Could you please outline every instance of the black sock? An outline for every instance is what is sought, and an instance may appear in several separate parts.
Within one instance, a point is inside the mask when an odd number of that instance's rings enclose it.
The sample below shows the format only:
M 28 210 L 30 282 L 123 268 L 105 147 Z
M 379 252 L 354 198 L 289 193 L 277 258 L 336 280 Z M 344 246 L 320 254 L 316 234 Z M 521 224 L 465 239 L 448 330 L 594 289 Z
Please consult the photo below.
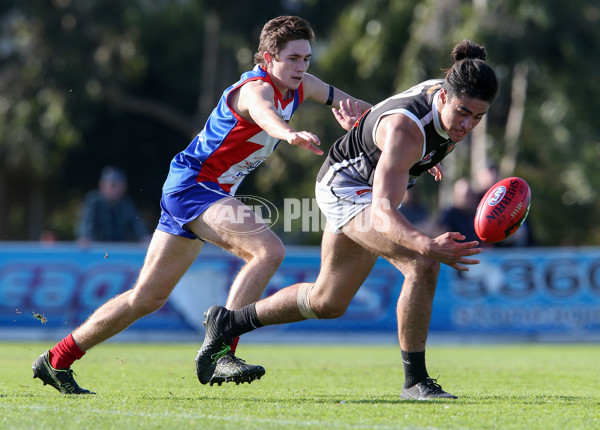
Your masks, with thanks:
M 425 363 L 425 351 L 417 352 L 407 352 L 401 349 L 401 354 L 404 368 L 405 378 L 404 387 L 409 388 L 420 382 L 423 382 L 428 376 Z
M 256 311 L 255 303 L 253 303 L 242 308 L 242 309 L 230 311 L 228 320 L 223 324 L 223 334 L 228 339 L 232 339 L 262 326 L 262 325 L 258 319 Z

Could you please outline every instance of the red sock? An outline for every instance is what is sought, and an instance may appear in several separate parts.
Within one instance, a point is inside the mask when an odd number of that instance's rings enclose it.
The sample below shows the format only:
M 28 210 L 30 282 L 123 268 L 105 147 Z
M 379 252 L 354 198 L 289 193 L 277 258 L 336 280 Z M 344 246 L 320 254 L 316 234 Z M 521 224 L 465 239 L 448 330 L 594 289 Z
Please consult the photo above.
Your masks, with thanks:
M 85 351 L 81 350 L 74 340 L 72 334 L 70 334 L 52 348 L 49 352 L 49 358 L 51 366 L 55 369 L 64 369 L 69 368 L 74 361 L 81 358 L 85 353 Z
M 234 338 L 230 346 L 231 350 L 231 351 L 235 356 L 235 352 L 237 348 L 239 341 L 239 336 L 235 338 Z

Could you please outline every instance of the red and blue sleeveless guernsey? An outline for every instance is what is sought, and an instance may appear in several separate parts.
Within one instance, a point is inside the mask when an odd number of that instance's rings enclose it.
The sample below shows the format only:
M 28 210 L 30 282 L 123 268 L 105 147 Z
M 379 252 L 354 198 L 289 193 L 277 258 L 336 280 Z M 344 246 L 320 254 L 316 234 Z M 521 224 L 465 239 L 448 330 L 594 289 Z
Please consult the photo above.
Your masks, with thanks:
M 217 106 L 210 115 L 203 130 L 195 137 L 186 149 L 175 156 L 171 163 L 169 174 L 163 187 L 163 193 L 167 194 L 185 189 L 198 183 L 206 183 L 207 188 L 215 189 L 215 184 L 226 193 L 234 195 L 244 178 L 255 169 L 273 152 L 279 141 L 271 136 L 256 124 L 241 118 L 231 107 L 231 94 L 243 85 L 253 80 L 261 80 L 270 84 L 274 90 L 274 105 L 283 120 L 289 121 L 303 100 L 303 85 L 293 92 L 293 97 L 283 100 L 282 95 L 273 83 L 265 70 L 257 65 L 254 69 L 243 74 L 240 80 L 224 91 Z

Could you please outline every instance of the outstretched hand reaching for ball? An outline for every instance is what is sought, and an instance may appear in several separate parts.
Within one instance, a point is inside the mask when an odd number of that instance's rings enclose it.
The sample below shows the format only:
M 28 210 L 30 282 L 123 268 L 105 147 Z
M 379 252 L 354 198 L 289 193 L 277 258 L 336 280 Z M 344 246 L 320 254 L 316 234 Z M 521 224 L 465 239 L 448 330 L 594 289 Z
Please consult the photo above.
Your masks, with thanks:
M 479 241 L 463 242 L 459 242 L 465 239 L 465 236 L 457 232 L 447 232 L 433 239 L 433 244 L 428 253 L 429 256 L 459 271 L 469 271 L 468 265 L 480 264 L 480 260 L 474 259 L 466 258 L 480 253 L 484 250 L 478 247 Z
M 288 137 L 287 140 L 288 143 L 310 151 L 318 155 L 322 155 L 323 151 L 316 145 L 320 145 L 320 141 L 318 137 L 312 133 L 305 131 L 292 131 Z

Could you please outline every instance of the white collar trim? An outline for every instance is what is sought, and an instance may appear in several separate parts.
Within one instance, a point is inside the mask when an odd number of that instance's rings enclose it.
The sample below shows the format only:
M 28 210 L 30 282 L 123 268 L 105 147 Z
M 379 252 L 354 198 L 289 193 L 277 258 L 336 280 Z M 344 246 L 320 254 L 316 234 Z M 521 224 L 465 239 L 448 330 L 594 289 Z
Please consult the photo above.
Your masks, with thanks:
M 433 120 L 435 129 L 438 134 L 445 139 L 449 139 L 448 134 L 444 130 L 440 122 L 440 118 L 437 107 L 440 94 L 440 90 L 434 96 L 432 106 Z

